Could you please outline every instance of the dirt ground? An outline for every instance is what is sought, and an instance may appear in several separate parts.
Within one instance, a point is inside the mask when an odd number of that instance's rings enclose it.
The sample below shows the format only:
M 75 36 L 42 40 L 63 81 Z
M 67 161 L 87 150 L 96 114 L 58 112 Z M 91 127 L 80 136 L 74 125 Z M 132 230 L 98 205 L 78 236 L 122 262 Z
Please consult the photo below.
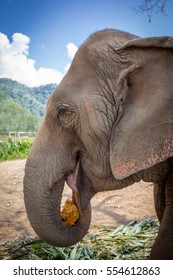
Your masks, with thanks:
M 153 187 L 151 183 L 144 183 L 142 181 L 124 189 L 115 191 L 99 193 L 92 199 L 92 221 L 91 223 L 90 232 L 96 230 L 97 226 L 101 225 L 108 226 L 115 226 L 121 224 L 126 224 L 133 220 L 140 220 L 145 218 L 156 217 L 153 202 Z M 22 185 L 24 173 L 25 160 L 17 160 L 15 161 L 6 161 L 0 163 L 0 242 L 15 240 L 24 234 L 35 236 L 35 234 L 31 227 L 26 215 L 23 198 L 23 185 Z M 64 199 L 71 197 L 71 192 L 69 188 L 65 186 L 64 195 Z

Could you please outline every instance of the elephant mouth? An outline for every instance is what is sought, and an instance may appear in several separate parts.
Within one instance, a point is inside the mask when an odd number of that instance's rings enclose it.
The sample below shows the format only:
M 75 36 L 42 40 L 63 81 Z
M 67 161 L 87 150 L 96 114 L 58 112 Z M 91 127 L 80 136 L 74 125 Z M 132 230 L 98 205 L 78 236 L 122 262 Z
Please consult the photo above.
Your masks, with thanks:
M 69 174 L 66 178 L 65 180 L 66 180 L 67 185 L 71 188 L 74 193 L 78 193 L 77 183 L 77 179 L 79 170 L 79 160 L 78 160 L 76 165 L 74 171 Z
M 65 178 L 65 180 L 67 184 L 72 191 L 72 199 L 78 208 L 80 213 L 86 208 L 90 202 L 91 198 L 95 195 L 95 192 L 93 188 L 93 183 L 85 173 L 83 170 L 81 162 L 81 160 L 78 156 L 74 170 L 68 174 Z
M 68 199 L 65 201 L 63 207 L 61 204 L 61 213 L 60 211 L 61 218 L 65 225 L 70 226 L 70 227 L 76 225 L 80 217 L 80 209 L 81 211 L 80 203 L 79 194 L 77 186 L 77 180 L 79 169 L 79 160 L 78 160 L 73 171 L 68 174 L 70 175 L 65 176 L 65 180 L 68 186 L 72 191 L 72 195 L 71 200 Z

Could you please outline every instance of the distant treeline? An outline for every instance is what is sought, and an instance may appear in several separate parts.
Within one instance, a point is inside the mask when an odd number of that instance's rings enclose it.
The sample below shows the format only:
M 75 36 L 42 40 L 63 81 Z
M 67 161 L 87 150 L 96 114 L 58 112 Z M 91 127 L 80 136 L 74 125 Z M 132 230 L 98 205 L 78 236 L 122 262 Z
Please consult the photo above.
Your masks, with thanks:
M 33 131 L 37 130 L 45 111 L 46 104 L 49 96 L 56 86 L 56 84 L 50 84 L 38 87 L 30 88 L 15 81 L 1 77 L 0 82 L 0 135 L 2 132 L 15 131 Z

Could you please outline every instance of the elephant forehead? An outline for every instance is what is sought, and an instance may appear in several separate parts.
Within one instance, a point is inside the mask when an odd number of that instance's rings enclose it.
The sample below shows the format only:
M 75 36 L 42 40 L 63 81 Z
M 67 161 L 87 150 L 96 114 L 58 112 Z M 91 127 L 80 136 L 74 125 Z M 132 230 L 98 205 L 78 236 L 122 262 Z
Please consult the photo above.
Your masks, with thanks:
M 65 78 L 64 78 L 60 84 L 52 94 L 49 99 L 50 103 L 54 104 L 53 105 L 57 103 L 57 102 L 68 103 L 75 106 L 75 105 L 79 106 L 79 103 L 84 102 L 82 101 L 86 98 L 92 102 L 93 98 L 93 96 L 98 96 L 98 85 L 94 78 L 95 77 L 87 77 L 87 75 L 83 78 L 82 76 L 81 79 L 80 79 L 75 76 L 70 73 L 68 73 Z
M 83 100 L 86 96 L 88 98 L 95 96 L 99 96 L 100 85 L 98 85 L 98 69 L 99 65 L 93 62 L 91 58 L 91 51 L 88 47 L 84 46 L 78 50 L 76 54 L 68 71 L 64 77 L 61 82 L 53 93 L 50 99 L 53 103 L 57 102 L 56 99 L 60 100 L 63 102 L 68 102 L 72 104 L 79 104 L 79 100 Z M 94 54 L 94 52 L 92 49 L 92 58 Z M 91 101 L 92 103 L 93 98 L 92 97 Z

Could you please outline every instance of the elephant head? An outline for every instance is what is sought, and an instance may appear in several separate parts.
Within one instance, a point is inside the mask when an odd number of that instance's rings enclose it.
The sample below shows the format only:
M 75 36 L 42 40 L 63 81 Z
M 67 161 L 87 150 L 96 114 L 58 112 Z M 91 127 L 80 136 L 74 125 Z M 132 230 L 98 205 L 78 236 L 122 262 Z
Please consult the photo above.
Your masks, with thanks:
M 122 188 L 142 179 L 155 182 L 167 172 L 157 166 L 168 158 L 173 156 L 173 81 L 172 77 L 173 69 L 173 37 L 157 37 L 143 39 L 125 32 L 113 30 L 103 30 L 94 34 L 86 40 L 76 53 L 70 68 L 61 82 L 49 98 L 43 123 L 37 135 L 26 164 L 24 182 L 24 196 L 27 213 L 32 226 L 38 235 L 47 242 L 56 246 L 69 246 L 81 240 L 89 228 L 91 215 L 90 200 L 97 192 Z M 80 211 L 80 217 L 75 226 L 67 227 L 63 222 L 60 216 L 61 199 L 65 180 L 73 192 L 73 198 Z

